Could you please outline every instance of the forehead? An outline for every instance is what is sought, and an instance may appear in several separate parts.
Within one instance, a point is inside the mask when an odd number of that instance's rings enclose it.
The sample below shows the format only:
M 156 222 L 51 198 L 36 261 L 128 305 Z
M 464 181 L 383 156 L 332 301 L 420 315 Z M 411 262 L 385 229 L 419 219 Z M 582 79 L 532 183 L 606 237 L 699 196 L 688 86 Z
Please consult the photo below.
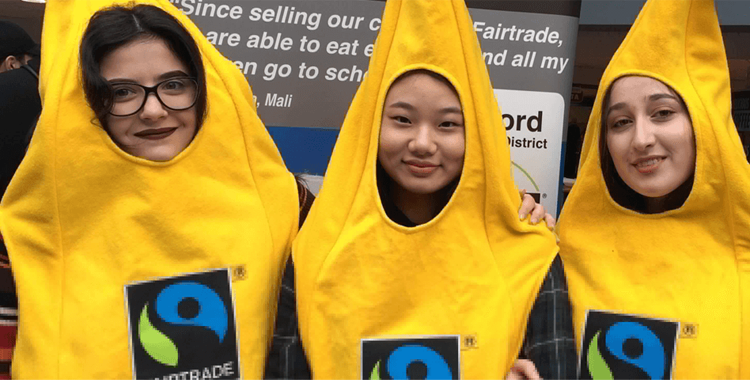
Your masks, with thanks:
M 152 84 L 160 74 L 178 70 L 188 73 L 188 68 L 172 51 L 162 39 L 149 38 L 141 39 L 131 42 L 116 49 L 103 58 L 100 67 L 101 74 L 106 79 L 120 78 L 134 80 L 142 84 Z
M 453 89 L 443 81 L 428 74 L 419 72 L 419 73 L 408 74 L 394 83 L 389 90 L 386 100 L 386 102 L 390 102 L 400 100 L 435 100 L 440 99 L 444 102 L 448 101 L 460 104 L 459 100 Z
M 637 100 L 645 99 L 652 95 L 662 93 L 677 95 L 674 90 L 660 81 L 653 78 L 638 76 L 629 76 L 618 79 L 612 84 L 609 103 L 610 105 L 620 101 Z

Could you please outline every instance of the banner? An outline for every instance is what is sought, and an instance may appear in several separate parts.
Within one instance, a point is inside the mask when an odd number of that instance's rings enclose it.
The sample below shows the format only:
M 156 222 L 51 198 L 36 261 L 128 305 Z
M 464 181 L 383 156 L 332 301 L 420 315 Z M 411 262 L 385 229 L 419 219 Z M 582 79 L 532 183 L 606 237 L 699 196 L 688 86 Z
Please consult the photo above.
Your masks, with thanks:
M 171 0 L 175 5 L 195 22 L 213 44 L 244 73 L 252 87 L 258 112 L 277 144 L 289 169 L 295 173 L 324 174 L 340 127 L 357 87 L 366 73 L 374 42 L 379 30 L 384 3 L 379 1 L 352 0 L 346 1 L 305 0 L 251 1 L 225 0 Z M 472 1 L 468 3 L 498 101 L 502 107 L 514 169 L 514 178 L 519 187 L 525 189 L 554 216 L 561 198 L 563 143 L 570 98 L 580 1 L 562 0 L 554 2 Z

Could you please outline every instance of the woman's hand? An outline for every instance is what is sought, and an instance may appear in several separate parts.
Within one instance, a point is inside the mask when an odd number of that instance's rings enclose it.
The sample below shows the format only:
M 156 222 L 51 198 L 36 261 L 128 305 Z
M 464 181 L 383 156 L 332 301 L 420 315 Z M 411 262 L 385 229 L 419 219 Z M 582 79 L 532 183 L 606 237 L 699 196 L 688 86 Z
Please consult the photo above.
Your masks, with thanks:
M 506 380 L 522 380 L 526 379 L 533 380 L 542 380 L 533 362 L 529 360 L 525 359 L 518 359 L 510 370 L 507 376 L 506 375 Z
M 519 212 L 519 216 L 520 220 L 524 220 L 530 213 L 531 217 L 529 223 L 534 224 L 540 222 L 543 218 L 546 223 L 548 228 L 551 230 L 555 227 L 556 220 L 547 212 L 541 204 L 537 204 L 532 196 L 526 194 L 526 189 L 521 189 L 520 193 L 522 197 L 522 203 Z

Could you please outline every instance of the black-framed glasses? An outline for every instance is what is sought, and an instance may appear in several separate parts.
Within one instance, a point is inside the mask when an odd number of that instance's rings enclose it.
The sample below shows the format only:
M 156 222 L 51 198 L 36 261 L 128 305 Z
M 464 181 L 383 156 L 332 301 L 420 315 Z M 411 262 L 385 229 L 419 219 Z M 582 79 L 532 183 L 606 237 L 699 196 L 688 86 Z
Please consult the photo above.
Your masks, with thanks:
M 154 93 L 159 101 L 165 108 L 176 111 L 185 110 L 190 108 L 195 105 L 198 95 L 198 85 L 196 80 L 192 78 L 180 77 L 176 78 L 170 78 L 158 83 L 154 86 L 149 87 L 134 83 L 110 83 L 112 91 L 111 106 L 109 111 L 110 115 L 123 117 L 134 115 L 140 111 L 144 106 L 148 98 L 149 94 Z

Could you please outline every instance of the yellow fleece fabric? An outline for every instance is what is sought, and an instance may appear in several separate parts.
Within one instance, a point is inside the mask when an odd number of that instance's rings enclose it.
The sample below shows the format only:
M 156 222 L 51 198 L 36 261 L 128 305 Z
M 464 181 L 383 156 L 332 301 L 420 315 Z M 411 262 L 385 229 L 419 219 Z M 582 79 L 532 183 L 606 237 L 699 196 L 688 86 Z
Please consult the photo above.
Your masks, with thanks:
M 532 226 L 518 220 L 519 194 L 511 176 L 509 150 L 501 115 L 465 1 L 388 0 L 366 79 L 361 84 L 345 119 L 321 191 L 293 247 L 300 326 L 303 342 L 315 378 L 359 378 L 366 369 L 360 368 L 362 339 L 454 335 L 461 336 L 460 375 L 465 378 L 504 378 L 522 344 L 527 318 L 543 279 L 558 250 L 554 236 L 542 225 Z M 449 203 L 432 221 L 412 228 L 397 225 L 386 216 L 378 193 L 376 167 L 382 113 L 386 94 L 394 80 L 405 72 L 417 69 L 431 70 L 447 78 L 457 90 L 463 111 L 466 143 L 465 161 L 459 183 Z
M 750 188 L 750 171 L 731 114 L 730 82 L 725 51 L 713 0 L 649 0 L 603 74 L 586 133 L 578 178 L 559 221 L 560 242 L 574 313 L 574 326 L 580 346 L 587 310 L 601 310 L 680 322 L 682 327 L 676 345 L 673 378 L 750 378 Z M 695 136 L 696 164 L 692 191 L 683 205 L 677 209 L 658 214 L 646 215 L 623 208 L 611 198 L 602 175 L 599 146 L 603 97 L 616 79 L 629 74 L 656 78 L 673 88 L 684 100 L 691 118 Z
M 44 107 L 29 150 L 4 197 L 0 213 L 0 227 L 10 255 L 19 298 L 19 328 L 12 368 L 15 378 L 132 378 L 132 367 L 124 291 L 126 284 L 218 268 L 233 268 L 232 288 L 235 308 L 226 312 L 236 317 L 241 371 L 245 378 L 261 378 L 272 333 L 280 277 L 298 221 L 296 184 L 254 109 L 252 95 L 245 77 L 207 41 L 196 26 L 166 0 L 142 0 L 135 3 L 157 5 L 179 20 L 197 42 L 203 58 L 207 80 L 208 116 L 191 145 L 169 162 L 155 162 L 133 157 L 117 148 L 103 129 L 92 122 L 96 117 L 85 101 L 77 55 L 85 27 L 94 12 L 111 5 L 134 3 L 107 0 L 49 1 L 46 6 L 43 34 L 40 85 Z

